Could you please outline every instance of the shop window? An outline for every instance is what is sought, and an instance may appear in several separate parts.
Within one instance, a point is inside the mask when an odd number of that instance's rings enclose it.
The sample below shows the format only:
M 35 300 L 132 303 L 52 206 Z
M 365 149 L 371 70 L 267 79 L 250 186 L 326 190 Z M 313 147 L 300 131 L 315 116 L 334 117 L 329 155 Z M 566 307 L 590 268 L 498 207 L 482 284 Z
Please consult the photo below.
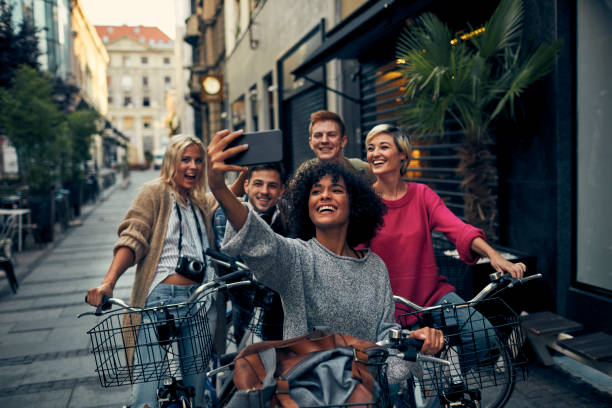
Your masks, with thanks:
M 609 178 L 612 173 L 612 137 L 612 99 L 610 75 L 612 68 L 612 58 L 609 47 L 612 34 L 612 4 L 608 1 L 576 1 L 577 8 L 576 33 L 576 127 L 576 245 L 576 279 L 577 283 L 604 290 L 608 295 L 612 294 L 612 276 L 610 272 L 610 255 L 612 251 L 610 232 L 612 221 L 610 214 L 610 203 L 612 199 L 612 191 Z

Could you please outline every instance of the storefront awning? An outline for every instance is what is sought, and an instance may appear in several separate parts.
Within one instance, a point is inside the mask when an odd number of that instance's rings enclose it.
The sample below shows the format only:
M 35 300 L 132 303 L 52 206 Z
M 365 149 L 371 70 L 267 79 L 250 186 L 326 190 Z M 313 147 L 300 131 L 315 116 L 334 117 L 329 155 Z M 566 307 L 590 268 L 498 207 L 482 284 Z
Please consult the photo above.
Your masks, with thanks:
M 346 59 L 359 59 L 378 50 L 395 46 L 395 40 L 400 30 L 404 27 L 406 18 L 413 16 L 433 0 L 425 0 L 408 2 L 404 0 L 373 0 L 367 2 L 327 33 L 321 46 L 317 49 L 300 65 L 291 73 L 297 77 L 305 76 L 314 69 L 335 58 Z

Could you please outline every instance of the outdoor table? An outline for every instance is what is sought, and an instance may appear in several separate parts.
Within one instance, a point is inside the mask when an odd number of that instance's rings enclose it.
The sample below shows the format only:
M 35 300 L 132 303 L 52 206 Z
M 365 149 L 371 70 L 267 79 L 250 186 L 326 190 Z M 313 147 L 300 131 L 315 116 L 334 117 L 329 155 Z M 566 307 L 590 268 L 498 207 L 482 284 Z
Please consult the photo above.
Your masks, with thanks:
M 13 209 L 6 209 L 0 208 L 0 215 L 5 216 L 13 215 L 17 215 L 18 221 L 18 247 L 17 249 L 20 253 L 22 249 L 22 228 L 23 224 L 22 219 L 25 214 L 29 216 L 31 212 L 30 209 L 19 208 Z

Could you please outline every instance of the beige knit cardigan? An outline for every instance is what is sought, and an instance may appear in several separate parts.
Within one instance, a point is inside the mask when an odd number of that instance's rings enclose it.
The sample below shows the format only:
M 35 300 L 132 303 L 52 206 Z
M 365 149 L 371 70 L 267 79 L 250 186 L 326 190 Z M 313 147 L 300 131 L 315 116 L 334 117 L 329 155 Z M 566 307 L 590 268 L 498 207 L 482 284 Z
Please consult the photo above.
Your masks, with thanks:
M 169 186 L 158 179 L 143 185 L 118 228 L 119 238 L 114 247 L 114 254 L 121 247 L 130 248 L 134 254 L 134 263 L 137 267 L 130 300 L 130 304 L 140 307 L 144 307 L 157 267 L 164 244 L 169 216 L 173 208 L 171 196 L 172 192 Z M 212 217 L 218 205 L 213 195 L 207 193 L 204 202 L 192 201 L 203 213 L 209 245 L 214 248 L 215 243 Z M 124 331 L 124 342 L 127 347 L 128 359 L 131 363 L 132 348 L 140 321 L 140 315 L 131 314 L 126 316 L 129 321 L 124 321 L 124 328 L 132 328 Z

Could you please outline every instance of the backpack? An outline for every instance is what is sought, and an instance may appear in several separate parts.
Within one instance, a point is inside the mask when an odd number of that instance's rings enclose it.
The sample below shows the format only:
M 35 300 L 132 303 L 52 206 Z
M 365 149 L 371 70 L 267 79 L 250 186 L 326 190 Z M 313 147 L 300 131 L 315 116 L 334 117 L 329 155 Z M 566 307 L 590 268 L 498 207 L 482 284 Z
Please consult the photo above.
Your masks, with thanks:
M 387 393 L 386 380 L 384 373 L 387 351 L 374 343 L 346 335 L 317 330 L 303 336 L 283 341 L 269 341 L 253 344 L 242 350 L 234 360 L 234 375 L 233 379 L 236 390 L 226 407 L 234 408 L 257 408 L 280 407 L 289 408 L 363 403 L 362 407 L 371 407 L 379 401 L 385 401 Z

